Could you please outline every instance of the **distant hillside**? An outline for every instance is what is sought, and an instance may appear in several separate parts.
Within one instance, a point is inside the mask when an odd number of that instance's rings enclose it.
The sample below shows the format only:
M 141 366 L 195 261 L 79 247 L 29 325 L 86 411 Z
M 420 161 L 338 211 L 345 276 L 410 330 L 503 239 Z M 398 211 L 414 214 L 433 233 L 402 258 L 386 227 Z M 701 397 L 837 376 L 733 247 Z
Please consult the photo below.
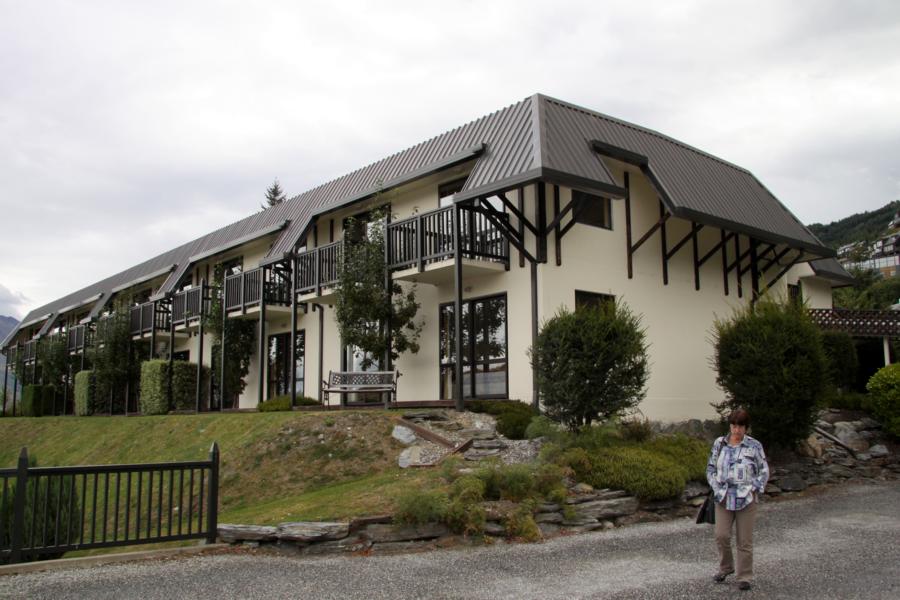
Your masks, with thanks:
M 873 211 L 854 214 L 845 218 L 825 225 L 816 223 L 807 226 L 826 246 L 836 249 L 845 244 L 861 241 L 874 241 L 882 236 L 894 215 L 900 207 L 900 199 L 888 204 L 881 208 Z
M 9 332 L 13 330 L 18 323 L 18 321 L 12 317 L 0 315 L 0 343 L 4 340 L 9 333 Z

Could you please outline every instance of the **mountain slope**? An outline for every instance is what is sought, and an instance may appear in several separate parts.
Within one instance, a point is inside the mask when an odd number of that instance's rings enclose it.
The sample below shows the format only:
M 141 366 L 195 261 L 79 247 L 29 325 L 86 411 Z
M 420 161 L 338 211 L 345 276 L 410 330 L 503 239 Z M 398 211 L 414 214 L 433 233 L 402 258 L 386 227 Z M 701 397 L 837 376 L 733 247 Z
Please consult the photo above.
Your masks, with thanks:
M 900 199 L 873 211 L 854 214 L 826 225 L 815 223 L 808 226 L 811 232 L 815 235 L 827 246 L 836 249 L 845 244 L 861 241 L 874 241 L 883 235 L 895 213 L 900 209 Z

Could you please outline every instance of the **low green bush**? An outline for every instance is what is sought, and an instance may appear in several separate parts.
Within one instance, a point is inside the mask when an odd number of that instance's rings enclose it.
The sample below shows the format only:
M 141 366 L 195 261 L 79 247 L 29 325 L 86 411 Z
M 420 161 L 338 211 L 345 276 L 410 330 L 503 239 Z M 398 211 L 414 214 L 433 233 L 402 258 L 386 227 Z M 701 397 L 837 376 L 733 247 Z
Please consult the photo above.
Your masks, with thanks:
M 683 492 L 686 482 L 682 468 L 669 457 L 638 447 L 614 447 L 601 450 L 591 456 L 591 472 L 586 481 L 595 487 L 622 489 L 642 499 L 651 500 L 671 498 L 679 495 Z
M 874 374 L 866 385 L 870 395 L 870 403 L 873 416 L 882 423 L 886 431 L 896 437 L 900 437 L 900 364 L 893 364 L 884 367 Z
M 848 391 L 842 392 L 836 389 L 831 389 L 823 396 L 822 407 L 829 408 L 857 411 L 864 411 L 871 412 L 872 410 L 870 394 Z
M 706 442 L 681 434 L 670 436 L 660 436 L 639 446 L 643 449 L 668 458 L 682 471 L 684 479 L 688 481 L 706 481 L 706 467 L 710 449 Z
M 506 466 L 500 469 L 500 479 L 499 483 L 500 499 L 515 502 L 520 502 L 535 495 L 535 480 L 530 466 L 525 464 L 515 464 Z
M 172 366 L 172 409 L 177 410 L 196 410 L 197 364 L 185 361 L 173 361 Z M 200 394 L 201 402 L 208 397 L 209 392 L 210 370 L 207 366 L 202 366 L 200 382 L 201 387 Z
M 530 502 L 523 502 L 513 511 L 507 515 L 504 523 L 506 534 L 509 538 L 520 540 L 526 542 L 535 542 L 541 540 L 543 537 L 533 515 L 534 509 L 534 504 Z
M 525 435 L 527 439 L 545 438 L 552 439 L 558 431 L 558 429 L 554 421 L 545 416 L 542 415 L 533 417 L 526 428 Z
M 526 430 L 532 419 L 536 414 L 533 408 L 528 404 L 516 401 L 496 400 L 470 400 L 465 403 L 466 408 L 473 412 L 490 414 L 496 418 L 497 424 L 497 431 L 509 439 L 525 439 Z
M 141 364 L 140 395 L 140 410 L 143 415 L 159 415 L 166 414 L 170 411 L 168 396 L 168 361 L 158 359 L 146 361 Z
M 21 416 L 33 417 L 50 416 L 54 415 L 55 403 L 55 386 L 51 385 L 29 384 L 24 386 L 20 408 L 20 412 Z
M 454 481 L 450 493 L 451 498 L 468 503 L 476 503 L 482 501 L 484 497 L 486 487 L 484 481 L 478 477 L 473 475 L 464 475 Z
M 460 499 L 455 499 L 450 502 L 447 508 L 445 516 L 445 521 L 450 530 L 455 533 L 467 536 L 479 535 L 483 533 L 486 520 L 486 511 L 481 505 L 467 502 Z
M 620 422 L 618 427 L 620 436 L 623 440 L 637 442 L 643 442 L 649 440 L 653 435 L 653 430 L 649 420 L 645 418 L 636 416 L 625 419 Z
M 93 372 L 90 370 L 83 370 L 76 374 L 74 380 L 74 396 L 75 414 L 78 416 L 88 416 L 94 414 L 94 400 L 95 388 L 93 378 Z
M 397 499 L 394 517 L 395 522 L 402 525 L 417 525 L 432 522 L 443 522 L 446 516 L 449 502 L 446 494 L 436 490 L 431 491 L 416 489 L 400 495 Z
M 267 412 L 292 411 L 291 397 L 287 395 L 282 395 L 271 398 L 259 404 L 257 408 L 259 412 Z

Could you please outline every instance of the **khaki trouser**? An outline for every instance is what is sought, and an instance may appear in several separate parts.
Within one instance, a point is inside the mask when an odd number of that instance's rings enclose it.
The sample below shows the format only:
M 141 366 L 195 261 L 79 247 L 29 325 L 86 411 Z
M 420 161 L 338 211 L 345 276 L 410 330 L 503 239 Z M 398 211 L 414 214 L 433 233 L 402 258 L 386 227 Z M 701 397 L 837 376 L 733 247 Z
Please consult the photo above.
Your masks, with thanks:
M 750 582 L 753 574 L 752 564 L 753 560 L 753 528 L 755 520 L 758 500 L 754 499 L 752 503 L 738 511 L 728 511 L 721 502 L 715 504 L 715 535 L 720 557 L 719 573 L 726 573 L 733 572 L 735 568 L 731 545 L 731 530 L 734 523 L 736 532 L 737 554 L 737 564 L 736 577 L 739 582 L 743 581 Z

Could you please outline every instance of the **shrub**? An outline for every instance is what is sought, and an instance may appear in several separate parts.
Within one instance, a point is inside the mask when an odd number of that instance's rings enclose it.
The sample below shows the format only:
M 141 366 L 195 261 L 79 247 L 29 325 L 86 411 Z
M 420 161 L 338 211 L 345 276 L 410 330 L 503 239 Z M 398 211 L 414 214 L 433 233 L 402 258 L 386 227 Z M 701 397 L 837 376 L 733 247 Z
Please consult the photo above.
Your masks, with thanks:
M 681 468 L 671 459 L 648 450 L 636 447 L 616 447 L 600 450 L 591 457 L 591 472 L 587 482 L 596 487 L 604 487 L 624 490 L 643 499 L 652 500 L 670 498 L 680 495 L 684 489 L 686 481 Z
M 322 404 L 317 399 L 306 396 L 301 395 L 296 397 L 295 406 L 317 406 Z
M 516 401 L 490 400 L 474 400 L 465 402 L 466 407 L 473 412 L 489 414 L 496 417 L 497 425 L 497 432 L 509 439 L 525 439 L 525 432 L 531 420 L 535 415 L 534 409 L 528 404 Z
M 479 535 L 483 533 L 486 519 L 486 511 L 481 505 L 469 503 L 459 499 L 454 499 L 449 504 L 445 516 L 445 521 L 452 532 L 466 536 Z
M 523 502 L 513 511 L 507 515 L 504 524 L 507 536 L 511 538 L 527 542 L 535 542 L 542 539 L 542 535 L 538 526 L 533 517 L 533 504 L 529 502 Z
M 649 420 L 642 417 L 634 416 L 620 422 L 619 427 L 619 432 L 622 438 L 627 441 L 642 442 L 649 440 L 653 434 L 653 430 Z
M 534 473 L 534 490 L 541 496 L 549 500 L 559 502 L 565 499 L 567 492 L 563 481 L 567 473 L 567 469 L 555 464 L 546 463 L 538 466 Z
M 822 333 L 823 348 L 825 353 L 827 373 L 829 381 L 840 390 L 846 391 L 852 388 L 856 379 L 859 363 L 855 345 L 851 336 L 845 332 L 827 331 Z
M 825 387 L 826 365 L 820 332 L 803 305 L 791 302 L 780 304 L 764 297 L 754 305 L 738 310 L 730 320 L 716 322 L 714 328 L 714 363 L 717 373 L 717 382 L 727 394 L 727 398 L 714 406 L 721 415 L 726 415 L 736 408 L 743 407 L 749 411 L 752 419 L 752 434 L 768 445 L 789 446 L 809 435 L 815 418 L 816 405 Z
M 395 522 L 406 525 L 415 525 L 433 522 L 443 522 L 447 512 L 448 498 L 446 494 L 440 491 L 428 491 L 416 489 L 398 496 L 394 518 Z
M 83 370 L 76 374 L 74 380 L 74 396 L 75 414 L 78 416 L 88 416 L 94 414 L 94 400 L 95 390 L 93 378 L 93 372 L 90 370 Z
M 451 498 L 467 503 L 476 503 L 482 501 L 484 497 L 486 487 L 484 481 L 478 477 L 473 475 L 465 475 L 455 480 L 452 486 L 450 494 Z
M 149 360 L 141 364 L 140 397 L 140 410 L 143 415 L 160 415 L 169 413 L 168 388 L 168 361 L 162 360 Z
M 833 389 L 826 392 L 823 397 L 823 407 L 856 411 L 872 411 L 870 395 L 856 392 L 843 392 Z
M 642 445 L 641 448 L 670 459 L 681 471 L 685 480 L 706 481 L 706 466 L 709 454 L 709 446 L 703 441 L 681 434 L 677 434 L 673 436 L 660 436 Z
M 260 412 L 292 411 L 291 398 L 287 395 L 282 395 L 271 398 L 259 404 L 257 408 Z
M 172 361 L 172 409 L 177 410 L 196 410 L 197 364 L 185 361 Z M 200 394 L 201 402 L 205 401 L 208 397 L 210 369 L 204 365 L 201 372 L 201 390 Z
M 574 313 L 563 309 L 544 324 L 534 346 L 530 350 L 531 361 L 547 416 L 564 424 L 572 430 L 577 430 L 597 420 L 604 420 L 635 406 L 644 398 L 649 369 L 644 331 L 640 326 L 640 319 L 631 313 L 623 302 L 619 301 L 592 308 L 577 309 Z
M 449 455 L 440 464 L 440 476 L 448 483 L 453 483 L 460 475 L 459 471 L 464 461 L 464 459 L 458 455 Z
M 871 396 L 870 401 L 873 414 L 883 425 L 886 431 L 896 437 L 900 437 L 900 364 L 892 364 L 881 369 L 872 376 L 867 384 L 867 388 Z
M 33 417 L 50 416 L 54 415 L 55 386 L 51 385 L 29 384 L 24 386 L 20 406 L 21 416 Z
M 545 416 L 541 415 L 532 418 L 525 431 L 525 436 L 527 439 L 546 438 L 551 438 L 558 432 L 555 424 L 552 420 Z
M 593 464 L 591 456 L 584 448 L 571 448 L 565 451 L 556 459 L 558 464 L 571 470 L 576 478 L 580 481 L 584 482 L 590 480 L 592 476 Z
M 502 465 L 497 461 L 488 460 L 483 462 L 481 467 L 475 472 L 475 476 L 479 478 L 484 484 L 484 498 L 491 500 L 499 500 L 501 493 L 501 473 Z
M 530 497 L 534 494 L 534 487 L 535 481 L 532 475 L 530 466 L 522 464 L 515 464 L 506 466 L 499 469 L 500 477 L 499 485 L 500 499 L 516 502 L 520 502 Z

